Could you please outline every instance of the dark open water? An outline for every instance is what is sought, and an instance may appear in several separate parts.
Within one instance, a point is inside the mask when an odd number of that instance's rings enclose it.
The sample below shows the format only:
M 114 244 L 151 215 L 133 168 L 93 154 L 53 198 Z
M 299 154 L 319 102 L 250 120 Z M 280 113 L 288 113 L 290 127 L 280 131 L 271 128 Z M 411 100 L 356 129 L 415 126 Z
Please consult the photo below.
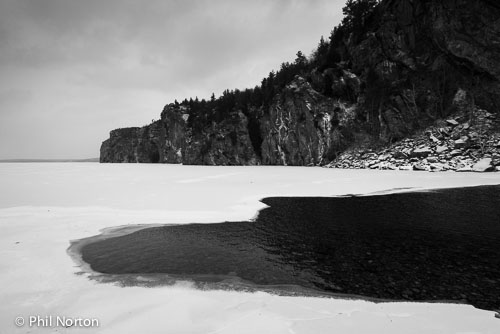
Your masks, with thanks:
M 216 277 L 220 275 L 235 276 L 259 285 L 295 285 L 320 291 L 396 300 L 445 300 L 465 302 L 484 309 L 500 309 L 500 186 L 478 187 L 360 197 L 308 198 L 275 197 L 262 200 L 271 207 L 262 210 L 255 221 L 181 225 L 149 228 L 125 235 L 91 243 L 82 248 L 83 260 L 89 263 L 94 271 L 113 274 L 128 274 L 165 273 L 188 278 L 192 275 L 206 275 Z

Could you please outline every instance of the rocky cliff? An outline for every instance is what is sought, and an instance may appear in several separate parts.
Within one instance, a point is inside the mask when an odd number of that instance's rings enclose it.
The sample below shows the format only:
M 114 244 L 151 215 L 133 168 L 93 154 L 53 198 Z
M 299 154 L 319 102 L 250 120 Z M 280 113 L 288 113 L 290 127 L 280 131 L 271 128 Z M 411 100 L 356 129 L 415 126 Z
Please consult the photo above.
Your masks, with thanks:
M 323 96 L 313 89 L 310 84 L 301 77 L 297 77 L 276 97 L 265 115 L 261 117 L 260 125 L 262 138 L 261 151 L 261 163 L 269 165 L 319 165 L 332 160 L 341 149 L 344 141 L 342 137 L 342 129 L 349 127 L 349 120 L 345 117 L 348 113 L 347 107 L 342 102 Z
M 144 162 L 155 163 L 165 161 L 164 152 L 161 148 L 165 145 L 166 132 L 162 122 L 156 121 L 149 125 L 140 128 L 136 127 L 112 130 L 109 139 L 103 142 L 100 151 L 100 162 L 127 162 L 131 163 L 140 162 Z
M 327 165 L 341 167 L 369 167 L 364 164 L 344 164 L 346 153 L 361 148 L 361 152 L 378 150 L 382 152 L 403 142 L 407 143 L 404 153 L 413 165 L 427 164 L 428 155 L 413 153 L 424 146 L 455 148 L 446 141 L 461 139 L 436 133 L 447 119 L 459 120 L 462 128 L 468 123 L 470 131 L 460 133 L 469 146 L 479 136 L 482 143 L 491 143 L 489 150 L 479 143 L 481 150 L 463 157 L 470 165 L 485 157 L 500 161 L 494 138 L 497 128 L 494 123 L 479 129 L 477 115 L 487 113 L 495 117 L 500 99 L 500 5 L 496 1 L 484 0 L 469 1 L 465 0 L 385 0 L 362 14 L 362 28 L 349 27 L 348 21 L 334 30 L 323 57 L 319 47 L 316 55 L 305 65 L 299 61 L 294 68 L 301 68 L 283 85 L 270 84 L 272 76 L 259 89 L 266 93 L 272 85 L 270 97 L 262 102 L 253 98 L 261 91 L 253 90 L 250 100 L 224 108 L 208 103 L 210 112 L 200 112 L 197 103 L 173 103 L 165 106 L 160 119 L 146 127 L 113 130 L 101 148 L 101 162 L 156 162 L 221 165 Z M 410 145 L 403 139 L 420 134 L 424 128 L 437 140 L 431 143 Z M 454 158 L 442 155 L 441 160 Z

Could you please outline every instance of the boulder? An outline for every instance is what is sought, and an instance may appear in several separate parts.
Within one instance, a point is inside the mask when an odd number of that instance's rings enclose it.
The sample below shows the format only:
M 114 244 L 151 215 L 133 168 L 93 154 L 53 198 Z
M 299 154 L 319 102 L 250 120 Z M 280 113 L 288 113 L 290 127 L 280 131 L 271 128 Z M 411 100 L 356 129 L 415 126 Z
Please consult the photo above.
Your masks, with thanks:
M 439 154 L 440 154 L 448 150 L 448 147 L 444 146 L 437 146 L 436 149 L 436 153 Z
M 459 139 L 454 141 L 454 147 L 457 148 L 463 148 L 468 145 L 468 140 L 462 137 L 462 138 Z
M 468 165 L 464 166 L 463 166 L 456 169 L 457 172 L 469 172 L 473 171 L 471 167 L 472 166 L 466 166 Z
M 443 171 L 445 169 L 443 164 L 439 163 L 432 163 L 430 166 L 431 171 Z
M 391 158 L 390 154 L 383 154 L 379 156 L 378 159 L 380 161 L 385 161 Z
M 400 150 L 393 152 L 393 157 L 397 159 L 405 159 L 409 156 L 407 154 L 402 151 L 398 151 Z
M 414 165 L 413 166 L 413 170 L 418 171 L 428 171 L 430 170 L 429 166 L 428 166 L 421 164 L 416 164 Z
M 440 143 L 440 140 L 433 135 L 431 134 L 429 137 L 430 140 L 435 143 Z
M 448 137 L 450 136 L 450 129 L 446 128 L 439 128 L 440 135 L 441 134 L 445 136 Z
M 495 167 L 492 162 L 493 162 L 491 158 L 484 158 L 480 160 L 475 164 L 473 165 L 472 170 L 475 172 L 490 172 L 495 171 Z
M 428 147 L 424 147 L 422 148 L 418 148 L 414 150 L 411 154 L 411 157 L 418 158 L 424 158 L 428 156 L 428 155 L 432 153 L 431 149 Z

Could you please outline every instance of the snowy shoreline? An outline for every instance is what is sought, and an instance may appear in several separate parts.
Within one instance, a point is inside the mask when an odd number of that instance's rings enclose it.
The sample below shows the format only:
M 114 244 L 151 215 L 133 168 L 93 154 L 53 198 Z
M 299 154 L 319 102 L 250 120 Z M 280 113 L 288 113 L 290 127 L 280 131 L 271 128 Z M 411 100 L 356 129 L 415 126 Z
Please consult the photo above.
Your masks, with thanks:
M 248 292 L 209 290 L 202 292 L 186 281 L 163 287 L 122 287 L 89 280 L 89 274 L 77 265 L 67 252 L 70 241 L 95 236 L 101 230 L 118 226 L 126 229 L 135 225 L 197 223 L 251 219 L 262 206 L 260 198 L 274 196 L 327 196 L 374 193 L 399 188 L 429 189 L 500 184 L 500 176 L 495 174 L 387 172 L 278 167 L 199 167 L 168 165 L 31 164 L 1 164 L 0 169 L 0 186 L 8 191 L 0 193 L 0 267 L 2 271 L 0 282 L 4 288 L 0 296 L 4 302 L 0 308 L 0 331 L 7 333 L 24 333 L 47 329 L 27 326 L 15 327 L 15 317 L 42 316 L 48 315 L 99 319 L 99 328 L 58 328 L 61 332 L 110 333 L 216 333 L 312 333 L 327 332 L 333 328 L 344 333 L 380 332 L 391 333 L 451 333 L 462 332 L 493 333 L 500 325 L 493 312 L 476 309 L 469 305 L 457 304 L 391 302 L 381 303 L 347 299 L 279 296 L 264 292 Z

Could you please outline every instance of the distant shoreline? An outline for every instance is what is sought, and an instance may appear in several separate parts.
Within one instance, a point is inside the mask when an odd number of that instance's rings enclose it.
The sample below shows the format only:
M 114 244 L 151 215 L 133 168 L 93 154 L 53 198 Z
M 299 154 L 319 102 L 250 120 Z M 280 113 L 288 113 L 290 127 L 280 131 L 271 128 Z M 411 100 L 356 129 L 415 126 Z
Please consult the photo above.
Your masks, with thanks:
M 0 163 L 24 163 L 43 162 L 94 162 L 99 162 L 99 158 L 89 158 L 85 159 L 0 159 Z

